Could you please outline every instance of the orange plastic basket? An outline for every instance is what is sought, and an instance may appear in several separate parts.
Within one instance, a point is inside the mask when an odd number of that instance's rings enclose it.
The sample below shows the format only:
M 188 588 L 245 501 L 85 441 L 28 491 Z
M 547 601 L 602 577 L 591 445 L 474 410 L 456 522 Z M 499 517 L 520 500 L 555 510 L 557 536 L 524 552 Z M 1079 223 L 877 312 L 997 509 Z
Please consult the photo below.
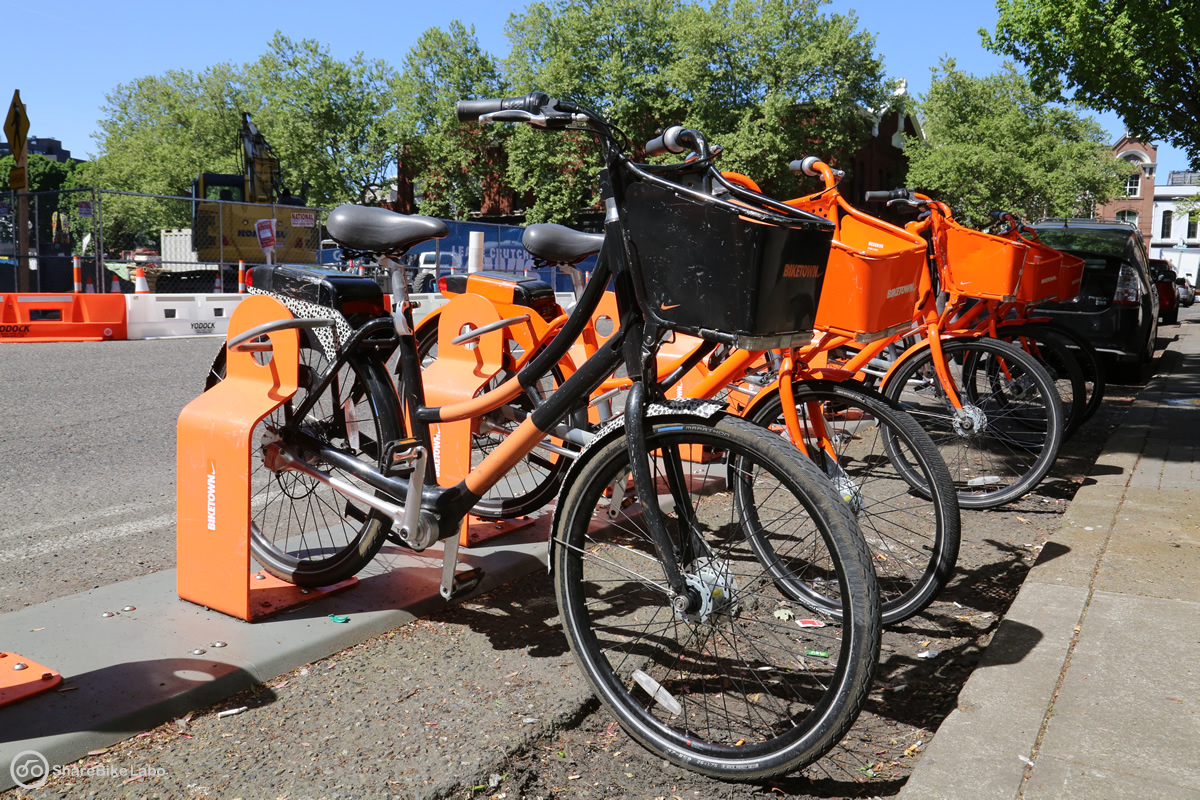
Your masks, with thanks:
M 844 206 L 830 254 L 825 281 L 814 324 L 816 329 L 852 337 L 860 342 L 869 342 L 912 324 L 919 291 L 921 273 L 927 262 L 925 240 Z
M 1062 258 L 1058 286 L 1058 293 L 1056 298 L 1057 302 L 1068 302 L 1079 295 L 1085 263 L 1085 259 L 1066 253 L 1061 253 Z
M 1027 240 L 1018 240 L 1029 247 L 1016 295 L 1018 301 L 1031 305 L 1056 300 L 1059 294 L 1059 284 L 1062 267 L 1063 253 L 1039 243 Z
M 976 231 L 946 220 L 943 235 L 939 238 L 938 247 L 949 274 L 942 277 L 949 282 L 944 288 L 968 297 L 1009 302 L 1015 302 L 1022 272 L 1029 249 L 1027 244 Z

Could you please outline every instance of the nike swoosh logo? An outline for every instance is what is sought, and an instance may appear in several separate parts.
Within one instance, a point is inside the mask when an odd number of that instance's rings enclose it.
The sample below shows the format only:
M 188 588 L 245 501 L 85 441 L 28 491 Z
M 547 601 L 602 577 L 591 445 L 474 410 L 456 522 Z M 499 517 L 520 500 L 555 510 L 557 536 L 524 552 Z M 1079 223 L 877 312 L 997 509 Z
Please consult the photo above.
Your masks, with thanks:
M 659 308 L 662 310 L 668 310 L 679 307 L 680 304 L 668 305 L 661 303 Z

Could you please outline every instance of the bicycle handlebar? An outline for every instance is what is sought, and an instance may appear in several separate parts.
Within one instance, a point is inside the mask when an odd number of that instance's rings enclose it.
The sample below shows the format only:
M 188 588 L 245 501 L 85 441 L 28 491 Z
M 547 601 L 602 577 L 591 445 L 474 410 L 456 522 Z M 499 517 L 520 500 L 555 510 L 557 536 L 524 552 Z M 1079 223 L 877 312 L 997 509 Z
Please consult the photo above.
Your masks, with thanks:
M 905 200 L 912 199 L 911 193 L 908 189 L 903 188 L 887 191 L 869 191 L 865 193 L 865 202 L 889 202 L 895 200 Z
M 460 122 L 476 121 L 482 116 L 499 112 L 514 110 L 533 114 L 549 103 L 550 98 L 543 92 L 532 92 L 523 97 L 513 98 L 492 98 L 472 100 L 461 100 L 456 103 L 456 115 Z
M 695 152 L 701 158 L 708 158 L 710 154 L 709 147 L 704 137 L 700 132 L 693 129 L 686 129 L 677 125 L 668 128 L 659 136 L 646 143 L 645 150 L 646 157 L 662 155 L 669 153 L 682 153 L 688 150 Z

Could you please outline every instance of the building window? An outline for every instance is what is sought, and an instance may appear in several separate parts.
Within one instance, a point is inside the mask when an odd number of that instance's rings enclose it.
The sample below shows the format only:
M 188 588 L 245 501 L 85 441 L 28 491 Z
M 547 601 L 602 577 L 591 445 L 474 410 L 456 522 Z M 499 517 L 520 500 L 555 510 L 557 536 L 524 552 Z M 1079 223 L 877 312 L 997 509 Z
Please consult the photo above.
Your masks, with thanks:
M 1140 171 L 1130 175 L 1127 179 L 1125 189 L 1125 195 L 1129 197 L 1137 197 L 1139 194 L 1141 175 Z
M 1189 216 L 1186 237 L 1188 239 L 1195 239 L 1197 236 L 1197 223 L 1200 218 L 1200 213 L 1192 212 Z
M 1136 225 L 1138 221 L 1138 212 L 1131 210 L 1123 210 L 1116 213 L 1116 219 L 1120 222 L 1125 222 L 1134 225 Z
M 1160 234 L 1160 239 L 1170 239 L 1173 220 L 1173 210 L 1165 210 L 1162 215 Z

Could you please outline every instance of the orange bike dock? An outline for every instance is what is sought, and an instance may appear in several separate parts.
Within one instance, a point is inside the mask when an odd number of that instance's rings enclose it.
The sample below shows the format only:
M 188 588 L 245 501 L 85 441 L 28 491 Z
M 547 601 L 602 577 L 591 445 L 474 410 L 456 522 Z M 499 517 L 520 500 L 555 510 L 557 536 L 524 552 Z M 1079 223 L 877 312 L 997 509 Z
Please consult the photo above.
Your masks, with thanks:
M 94 294 L 2 293 L 0 297 L 0 342 L 67 342 L 123 340 L 127 338 L 127 317 L 125 296 L 120 294 Z

